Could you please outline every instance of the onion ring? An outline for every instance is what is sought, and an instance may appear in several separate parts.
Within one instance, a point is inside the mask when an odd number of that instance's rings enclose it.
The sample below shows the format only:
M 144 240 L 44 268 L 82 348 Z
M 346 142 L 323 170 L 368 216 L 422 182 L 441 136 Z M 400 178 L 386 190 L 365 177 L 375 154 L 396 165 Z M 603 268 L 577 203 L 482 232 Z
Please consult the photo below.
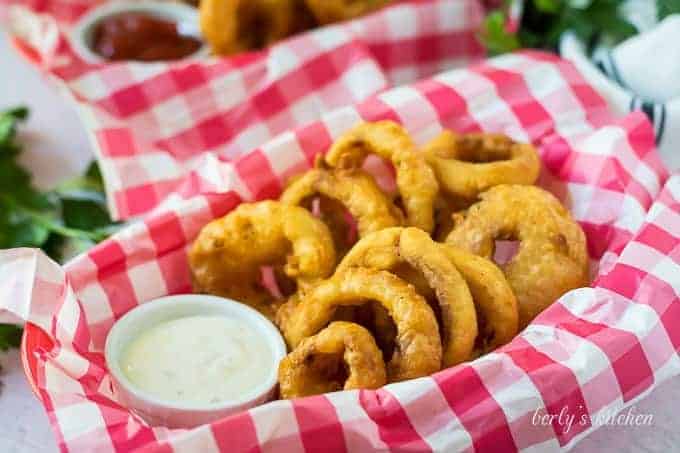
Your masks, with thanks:
M 376 389 L 386 384 L 385 364 L 382 355 L 369 331 L 354 323 L 337 321 L 331 323 L 317 334 L 305 339 L 289 354 L 281 362 L 278 370 L 281 398 L 288 399 L 342 390 L 361 389 Z M 342 376 L 345 366 L 347 370 L 347 377 Z
M 401 214 L 398 209 L 376 184 L 372 176 L 362 171 L 350 172 L 320 168 L 316 168 L 308 171 L 289 185 L 280 197 L 281 202 L 293 205 L 302 205 L 304 200 L 319 194 L 338 201 L 344 205 L 357 222 L 357 226 L 360 237 L 372 232 L 402 224 Z
M 389 0 L 305 0 L 308 7 L 319 23 L 323 25 L 327 24 L 351 19 L 362 16 L 370 12 L 379 9 L 391 1 Z
M 284 264 L 283 273 L 297 282 L 298 288 L 304 287 L 330 275 L 333 271 L 336 260 L 331 234 L 326 226 L 303 208 L 287 205 L 274 201 L 263 201 L 255 203 L 244 203 L 222 218 L 213 221 L 204 226 L 190 249 L 189 262 L 196 291 L 229 295 L 248 304 L 251 296 L 243 297 L 257 291 L 262 266 Z
M 502 271 L 491 261 L 447 244 L 442 244 L 442 248 L 460 273 L 467 284 L 475 304 L 479 331 L 473 354 L 473 358 L 493 350 L 509 342 L 518 332 L 518 310 L 516 298 Z
M 517 185 L 499 185 L 481 194 L 481 201 L 471 206 L 465 214 L 459 216 L 460 221 L 447 238 L 446 242 L 491 260 L 495 250 L 495 240 L 499 239 L 520 241 L 518 253 L 501 267 L 518 301 L 520 329 L 524 327 L 540 312 L 568 291 L 588 284 L 588 258 L 585 236 L 581 228 L 571 217 L 569 213 L 553 195 L 535 186 Z
M 540 160 L 533 145 L 516 143 L 506 136 L 499 134 L 471 134 L 459 135 L 447 129 L 422 148 L 426 161 L 432 167 L 443 192 L 449 195 L 467 200 L 474 200 L 481 193 L 498 184 L 522 184 L 531 185 L 537 180 L 540 170 Z
M 213 52 L 218 55 L 229 55 L 250 50 L 262 48 L 290 35 L 295 32 L 297 27 L 296 0 L 201 0 L 199 8 L 201 31 L 206 40 L 210 45 Z
M 441 315 L 441 335 L 443 347 L 443 366 L 448 367 L 462 362 L 470 358 L 478 334 L 476 314 L 472 296 L 464 279 L 451 261 L 443 245 L 435 242 L 423 231 L 415 228 L 390 228 L 372 234 L 362 239 L 351 249 L 338 266 L 336 272 L 342 272 L 352 267 L 365 267 L 393 272 L 401 264 L 408 264 L 424 277 L 426 285 L 434 291 Z M 410 282 L 416 280 L 415 288 L 424 286 L 421 282 L 400 271 L 400 276 Z
M 368 154 L 374 154 L 392 163 L 396 170 L 396 183 L 405 208 L 407 224 L 421 229 L 429 233 L 434 229 L 434 204 L 439 188 L 434 172 L 428 165 L 421 154 L 416 151 L 416 147 L 403 127 L 391 121 L 382 121 L 373 123 L 361 123 L 342 135 L 331 147 L 325 157 L 327 164 L 334 168 L 349 169 L 360 168 Z
M 442 349 L 437 322 L 433 311 L 424 299 L 416 293 L 414 288 L 389 272 L 363 268 L 351 268 L 339 273 L 311 288 L 285 318 L 283 329 L 284 335 L 290 347 L 294 348 L 306 338 L 319 332 L 331 320 L 336 307 L 348 305 L 362 305 L 370 301 L 377 301 L 386 308 L 397 327 L 397 334 L 395 350 L 387 366 L 388 382 L 400 381 L 428 375 L 441 369 Z

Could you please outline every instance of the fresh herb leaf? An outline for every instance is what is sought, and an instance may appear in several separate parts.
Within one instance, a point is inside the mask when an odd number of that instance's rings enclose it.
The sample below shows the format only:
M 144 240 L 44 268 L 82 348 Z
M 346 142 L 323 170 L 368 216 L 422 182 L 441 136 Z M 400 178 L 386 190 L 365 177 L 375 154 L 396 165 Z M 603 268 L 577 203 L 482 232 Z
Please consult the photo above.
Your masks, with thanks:
M 659 20 L 662 20 L 668 16 L 674 14 L 680 13 L 680 0 L 657 0 L 657 15 Z
M 563 33 L 568 30 L 572 30 L 585 42 L 589 43 L 597 36 L 611 43 L 619 42 L 637 33 L 635 27 L 625 19 L 620 11 L 622 0 L 526 0 L 519 28 L 516 34 L 507 32 L 505 27 L 506 19 L 505 13 L 500 10 L 493 11 L 486 18 L 480 38 L 491 55 L 512 51 L 519 48 L 535 48 L 555 50 Z M 676 3 L 680 4 L 680 0 L 657 0 L 669 3 L 669 8 Z
M 66 181 L 52 191 L 43 192 L 33 186 L 30 175 L 18 162 L 17 158 L 22 150 L 17 136 L 19 124 L 28 118 L 28 108 L 20 107 L 0 112 L 0 248 L 29 247 L 41 248 L 54 260 L 61 260 L 83 251 L 112 234 L 119 226 L 111 220 L 107 210 L 102 178 L 97 166 L 93 163 L 82 176 Z M 15 326 L 0 324 L 0 350 L 18 345 L 22 329 Z
M 506 20 L 505 14 L 501 11 L 494 11 L 486 17 L 479 37 L 491 55 L 495 55 L 513 51 L 521 47 L 517 35 L 506 30 L 505 24 Z
M 554 14 L 559 12 L 563 5 L 563 2 L 560 0 L 534 0 L 535 5 L 536 9 L 542 12 Z
M 0 351 L 5 351 L 9 349 L 18 347 L 21 341 L 21 330 L 18 326 L 10 325 L 6 325 L 0 324 Z
M 59 241 L 50 238 L 54 236 L 69 240 L 97 242 L 108 236 L 116 226 L 112 221 L 107 211 L 101 176 L 96 164 L 92 164 L 83 175 L 63 183 L 53 191 L 41 192 L 32 185 L 30 174 L 20 166 L 16 158 L 18 153 L 10 152 L 0 154 L 0 248 L 6 248 L 26 246 L 35 247 L 42 247 L 50 240 L 52 246 Z M 15 108 L 0 114 L 0 150 L 21 150 L 16 138 L 18 124 L 27 118 L 29 112 L 24 108 Z M 48 250 L 53 258 L 60 259 L 61 255 L 51 246 Z
M 61 201 L 61 212 L 64 223 L 70 227 L 84 230 L 93 231 L 111 225 L 112 221 L 108 213 L 101 175 L 97 166 L 94 162 L 89 167 L 84 175 L 65 182 L 58 187 L 55 191 Z

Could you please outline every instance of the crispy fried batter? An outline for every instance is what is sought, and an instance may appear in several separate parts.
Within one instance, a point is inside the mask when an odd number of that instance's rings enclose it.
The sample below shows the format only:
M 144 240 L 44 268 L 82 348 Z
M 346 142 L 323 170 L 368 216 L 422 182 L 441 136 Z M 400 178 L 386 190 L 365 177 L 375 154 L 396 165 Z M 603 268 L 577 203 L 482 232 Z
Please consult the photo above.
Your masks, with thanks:
M 279 364 L 279 384 L 282 398 L 288 399 L 313 395 L 340 390 L 361 389 L 376 389 L 386 384 L 385 362 L 372 336 L 365 328 L 349 322 L 335 321 L 315 335 L 305 339 L 289 354 Z
M 272 201 L 243 204 L 224 217 L 211 222 L 202 229 L 191 248 L 188 258 L 196 291 L 225 295 L 250 303 L 252 290 L 256 288 L 261 277 L 261 266 L 284 264 L 283 273 L 297 282 L 299 289 L 331 274 L 335 265 L 336 257 L 330 232 L 324 224 L 302 208 Z M 261 298 L 252 296 L 257 300 Z
M 352 19 L 361 16 L 378 9 L 389 3 L 392 0 L 305 0 L 307 5 L 321 25 Z
M 323 168 L 316 168 L 308 171 L 289 185 L 280 197 L 281 202 L 293 205 L 301 205 L 307 199 L 319 194 L 338 201 L 347 208 L 350 213 L 356 219 L 360 236 L 389 227 L 401 225 L 403 220 L 399 211 L 389 198 L 381 190 L 370 175 L 362 171 L 347 172 L 339 170 L 331 170 Z
M 539 313 L 567 291 L 588 284 L 588 258 L 584 233 L 568 212 L 553 195 L 535 186 L 515 185 L 499 185 L 481 194 L 481 201 L 471 206 L 448 237 L 447 242 L 488 259 L 492 259 L 495 249 L 495 241 L 499 239 L 521 241 L 516 255 L 501 267 L 518 301 L 520 329 L 524 327 Z
M 434 202 L 439 190 L 438 184 L 433 172 L 415 146 L 405 129 L 392 121 L 382 121 L 373 123 L 362 123 L 349 130 L 333 144 L 326 155 L 326 161 L 331 167 L 345 169 L 357 169 L 361 167 L 368 154 L 374 154 L 392 163 L 396 170 L 396 181 L 406 214 L 407 225 L 418 227 L 429 233 L 434 229 Z
M 199 9 L 202 34 L 210 45 L 213 52 L 219 55 L 230 55 L 241 52 L 262 48 L 290 35 L 295 32 L 298 27 L 297 0 L 201 0 Z
M 491 351 L 509 342 L 518 333 L 518 319 L 519 315 L 516 298 L 508 282 L 502 272 L 492 261 L 465 251 L 449 244 L 442 244 L 442 248 L 460 273 L 467 284 L 476 307 L 479 333 L 476 342 L 473 356 L 477 356 Z
M 467 285 L 459 272 L 443 251 L 440 245 L 436 243 L 424 232 L 415 228 L 407 228 L 402 232 L 399 243 L 399 255 L 409 264 L 423 274 L 429 285 L 434 290 L 441 310 L 443 326 L 442 330 L 443 352 L 443 366 L 449 367 L 469 359 L 478 332 L 476 315 L 473 300 Z
M 384 306 L 397 327 L 397 334 L 395 350 L 388 364 L 387 374 L 389 383 L 429 375 L 441 368 L 442 350 L 437 323 L 433 312 L 425 300 L 415 292 L 414 288 L 389 272 L 363 268 L 351 268 L 317 284 L 309 290 L 284 318 L 283 329 L 284 335 L 290 347 L 294 348 L 306 338 L 319 332 L 332 318 L 337 307 L 349 305 L 362 305 L 373 300 Z
M 448 367 L 469 359 L 473 349 L 478 332 L 475 308 L 471 294 L 465 281 L 452 262 L 443 246 L 435 242 L 423 231 L 415 228 L 390 228 L 369 235 L 358 242 L 343 259 L 335 272 L 341 272 L 352 267 L 367 267 L 380 270 L 397 271 L 401 277 L 414 284 L 420 294 L 424 296 L 432 290 L 441 315 L 441 333 L 443 348 L 443 366 Z M 403 263 L 408 265 L 407 269 L 402 268 Z
M 426 160 L 434 171 L 443 192 L 450 196 L 465 200 L 473 200 L 482 192 L 500 184 L 533 184 L 538 177 L 540 170 L 540 160 L 533 145 L 516 143 L 506 136 L 499 134 L 471 134 L 459 135 L 447 129 L 423 147 L 423 151 Z
M 385 121 L 357 125 L 337 140 L 312 169 L 291 181 L 279 200 L 245 204 L 202 228 L 188 256 L 196 290 L 242 300 L 275 321 L 292 351 L 279 365 L 281 396 L 291 398 L 345 389 L 377 388 L 388 382 L 417 378 L 477 357 L 507 343 L 537 315 L 565 292 L 588 284 L 588 258 L 584 233 L 565 207 L 551 194 L 532 185 L 540 169 L 538 156 L 532 146 L 518 144 L 503 135 L 442 133 L 419 153 L 405 130 L 396 123 Z M 399 193 L 394 202 L 379 188 L 373 177 L 361 170 L 367 154 L 373 154 L 394 164 Z M 497 240 L 519 241 L 519 251 L 503 265 L 492 262 Z M 286 302 L 277 301 L 262 285 L 262 267 L 271 267 L 275 281 Z M 344 256 L 336 270 L 339 249 Z

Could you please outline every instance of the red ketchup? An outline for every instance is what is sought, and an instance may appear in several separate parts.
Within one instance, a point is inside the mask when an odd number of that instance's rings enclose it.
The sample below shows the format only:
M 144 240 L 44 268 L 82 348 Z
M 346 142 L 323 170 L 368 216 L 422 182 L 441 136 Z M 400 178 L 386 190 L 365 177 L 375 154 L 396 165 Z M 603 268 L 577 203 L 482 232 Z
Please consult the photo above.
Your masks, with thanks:
M 95 28 L 93 35 L 93 50 L 101 56 L 109 60 L 126 60 L 149 61 L 175 60 L 185 57 L 195 52 L 202 46 L 202 42 L 195 37 L 180 34 L 176 23 L 143 13 L 123 13 L 103 19 Z

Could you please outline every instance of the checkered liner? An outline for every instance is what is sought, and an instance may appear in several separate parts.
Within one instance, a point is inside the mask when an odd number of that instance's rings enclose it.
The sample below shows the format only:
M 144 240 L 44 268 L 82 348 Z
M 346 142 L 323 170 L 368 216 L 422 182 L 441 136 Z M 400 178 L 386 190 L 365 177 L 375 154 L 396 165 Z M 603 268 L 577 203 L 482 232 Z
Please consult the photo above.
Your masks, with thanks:
M 570 65 L 550 55 L 530 52 L 496 58 L 466 70 L 451 71 L 403 88 L 393 89 L 357 105 L 336 110 L 317 121 L 285 133 L 231 162 L 209 157 L 181 183 L 177 200 L 61 268 L 34 250 L 6 251 L 0 262 L 0 273 L 12 279 L 0 287 L 1 301 L 12 301 L 9 309 L 39 325 L 57 344 L 52 350 L 32 350 L 38 359 L 37 385 L 63 451 L 125 451 L 331 451 L 509 451 L 569 447 L 601 423 L 602 417 L 635 402 L 664 380 L 680 372 L 678 357 L 680 310 L 678 300 L 680 264 L 680 175 L 668 177 L 655 154 L 652 128 L 639 112 L 617 120 L 610 118 L 603 100 L 585 84 Z M 389 385 L 377 391 L 347 391 L 291 401 L 277 401 L 188 432 L 149 427 L 115 400 L 101 351 L 112 322 L 138 304 L 163 295 L 190 291 L 186 247 L 205 223 L 232 210 L 241 201 L 278 195 L 285 176 L 309 167 L 317 154 L 324 151 L 332 140 L 360 119 L 400 120 L 421 143 L 445 127 L 463 131 L 484 130 L 502 131 L 519 140 L 530 140 L 538 146 L 545 166 L 541 182 L 564 200 L 586 232 L 594 270 L 594 285 L 567 293 L 507 346 L 479 359 L 421 379 Z M 388 174 L 381 166 L 372 167 L 382 177 Z M 542 424 L 543 414 L 556 417 Z
M 483 16 L 483 9 L 476 0 L 424 0 L 403 2 L 365 18 L 340 25 L 326 27 L 283 41 L 266 51 L 247 54 L 231 59 L 198 60 L 169 64 L 122 64 L 88 65 L 77 57 L 68 40 L 70 26 L 94 2 L 81 0 L 9 0 L 51 16 L 41 17 L 22 9 L 12 16 L 13 25 L 23 39 L 17 46 L 34 60 L 74 99 L 91 138 L 105 177 L 110 209 L 115 218 L 126 218 L 146 213 L 174 191 L 187 172 L 193 170 L 204 155 L 218 156 L 224 160 L 232 160 L 289 129 L 318 119 L 320 114 L 341 106 L 356 103 L 391 86 L 415 81 L 441 71 L 462 66 L 483 55 L 483 50 L 474 36 Z
M 196 156 L 192 163 L 175 174 L 171 192 L 138 209 L 140 202 L 117 204 L 125 215 L 155 207 L 155 211 L 62 268 L 35 250 L 19 249 L 0 253 L 0 307 L 39 326 L 55 342 L 54 348 L 29 351 L 37 359 L 36 384 L 63 451 L 209 452 L 214 451 L 506 451 L 567 448 L 602 423 L 602 417 L 634 403 L 664 380 L 680 373 L 678 357 L 680 312 L 678 301 L 680 266 L 680 175 L 668 176 L 655 154 L 653 132 L 643 114 L 635 113 L 620 119 L 611 118 L 605 103 L 568 64 L 551 55 L 527 52 L 492 59 L 465 70 L 455 70 L 368 98 L 350 107 L 343 107 L 267 140 L 245 153 L 224 149 Z M 164 295 L 190 292 L 186 248 L 205 223 L 230 211 L 242 201 L 277 196 L 286 177 L 308 168 L 336 137 L 359 120 L 392 119 L 403 123 L 420 144 L 445 127 L 463 131 L 500 131 L 538 146 L 544 165 L 540 183 L 562 199 L 585 230 L 593 266 L 593 285 L 564 295 L 508 345 L 477 360 L 420 379 L 389 385 L 377 391 L 347 391 L 291 401 L 277 401 L 188 432 L 149 426 L 115 401 L 102 352 L 105 336 L 115 320 L 140 303 Z M 102 154 L 108 179 L 123 175 L 155 153 L 137 147 L 120 171 Z M 391 172 L 375 160 L 369 166 L 385 187 L 392 187 Z M 395 8 L 425 8 L 428 2 L 413 2 Z M 126 149 L 127 135 L 121 132 L 120 148 Z M 128 131 L 133 120 L 118 125 Z M 331 28 L 338 37 L 344 28 Z

